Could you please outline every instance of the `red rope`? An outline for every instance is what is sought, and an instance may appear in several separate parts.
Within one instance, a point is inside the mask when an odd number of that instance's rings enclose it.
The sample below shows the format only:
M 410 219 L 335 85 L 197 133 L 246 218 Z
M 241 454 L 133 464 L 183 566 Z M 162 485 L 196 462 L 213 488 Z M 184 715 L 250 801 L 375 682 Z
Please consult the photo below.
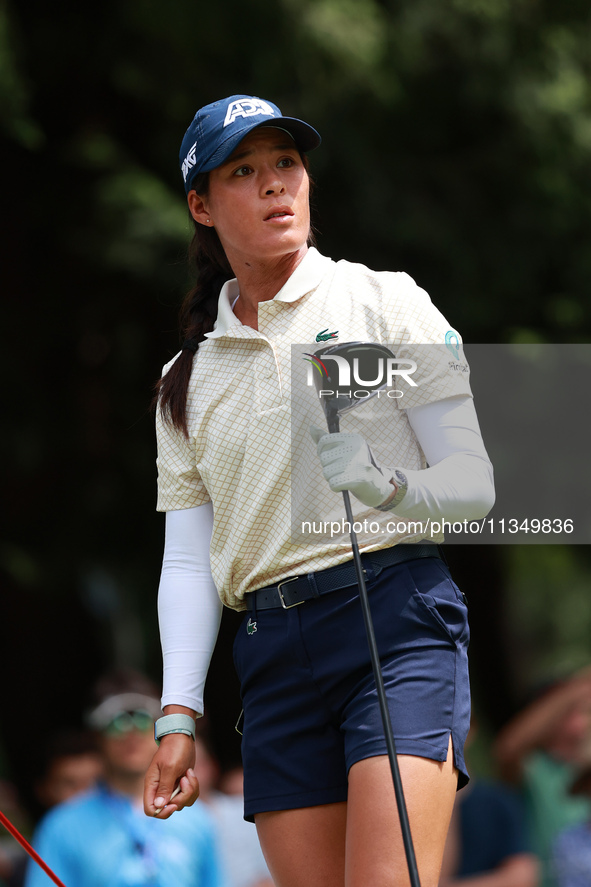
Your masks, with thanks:
M 8 820 L 4 814 L 0 810 L 0 822 L 9 832 L 23 847 L 26 851 L 54 882 L 59 887 L 66 887 L 63 883 L 52 871 L 49 867 L 20 833 L 12 823 Z

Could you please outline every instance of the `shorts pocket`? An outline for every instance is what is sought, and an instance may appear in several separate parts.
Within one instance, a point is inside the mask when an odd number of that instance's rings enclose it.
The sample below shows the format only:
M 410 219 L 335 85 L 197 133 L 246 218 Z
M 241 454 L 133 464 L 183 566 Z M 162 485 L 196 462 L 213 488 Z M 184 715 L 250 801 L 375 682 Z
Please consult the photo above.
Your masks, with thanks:
M 414 584 L 414 596 L 424 611 L 428 613 L 430 617 L 453 642 L 458 645 L 467 646 L 469 641 L 468 609 L 466 604 L 465 597 L 453 581 L 445 565 L 440 560 L 430 559 L 431 563 L 427 566 L 422 564 L 408 568 Z

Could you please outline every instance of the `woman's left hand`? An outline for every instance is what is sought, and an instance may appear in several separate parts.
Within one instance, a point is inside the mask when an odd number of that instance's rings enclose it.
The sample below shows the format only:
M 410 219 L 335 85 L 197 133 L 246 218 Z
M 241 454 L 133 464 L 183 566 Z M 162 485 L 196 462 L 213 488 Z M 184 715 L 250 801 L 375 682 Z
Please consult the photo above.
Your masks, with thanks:
M 366 441 L 361 435 L 353 433 L 328 433 L 312 425 L 310 432 L 315 443 L 325 478 L 334 492 L 348 490 L 360 501 L 367 506 L 376 507 L 384 504 L 396 491 L 396 487 L 390 480 L 392 471 L 382 472 L 375 462 L 371 451 Z

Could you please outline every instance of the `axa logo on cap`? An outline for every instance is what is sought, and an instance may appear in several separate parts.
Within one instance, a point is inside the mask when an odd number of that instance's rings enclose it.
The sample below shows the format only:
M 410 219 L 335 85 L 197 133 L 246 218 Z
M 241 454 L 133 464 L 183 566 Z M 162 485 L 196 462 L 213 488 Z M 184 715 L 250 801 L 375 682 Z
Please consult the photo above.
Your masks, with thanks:
M 196 161 L 195 152 L 197 143 L 195 142 L 190 149 L 185 158 L 182 164 L 181 168 L 183 176 L 184 181 L 186 182 L 188 174 L 191 168 L 195 166 Z
M 242 99 L 231 102 L 228 106 L 223 126 L 225 127 L 233 123 L 239 117 L 249 117 L 258 115 L 275 116 L 275 112 L 268 103 L 260 99 Z

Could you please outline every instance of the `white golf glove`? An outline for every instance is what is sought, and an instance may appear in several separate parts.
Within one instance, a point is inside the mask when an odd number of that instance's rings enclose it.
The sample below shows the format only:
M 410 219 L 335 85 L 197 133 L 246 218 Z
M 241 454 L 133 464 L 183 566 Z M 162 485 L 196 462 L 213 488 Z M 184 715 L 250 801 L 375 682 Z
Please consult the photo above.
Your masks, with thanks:
M 361 435 L 354 433 L 329 433 L 313 425 L 309 430 L 316 445 L 325 478 L 333 492 L 348 490 L 362 503 L 371 507 L 378 507 L 391 497 L 397 488 L 390 482 L 392 471 L 387 470 L 383 473 L 374 460 L 369 446 Z

